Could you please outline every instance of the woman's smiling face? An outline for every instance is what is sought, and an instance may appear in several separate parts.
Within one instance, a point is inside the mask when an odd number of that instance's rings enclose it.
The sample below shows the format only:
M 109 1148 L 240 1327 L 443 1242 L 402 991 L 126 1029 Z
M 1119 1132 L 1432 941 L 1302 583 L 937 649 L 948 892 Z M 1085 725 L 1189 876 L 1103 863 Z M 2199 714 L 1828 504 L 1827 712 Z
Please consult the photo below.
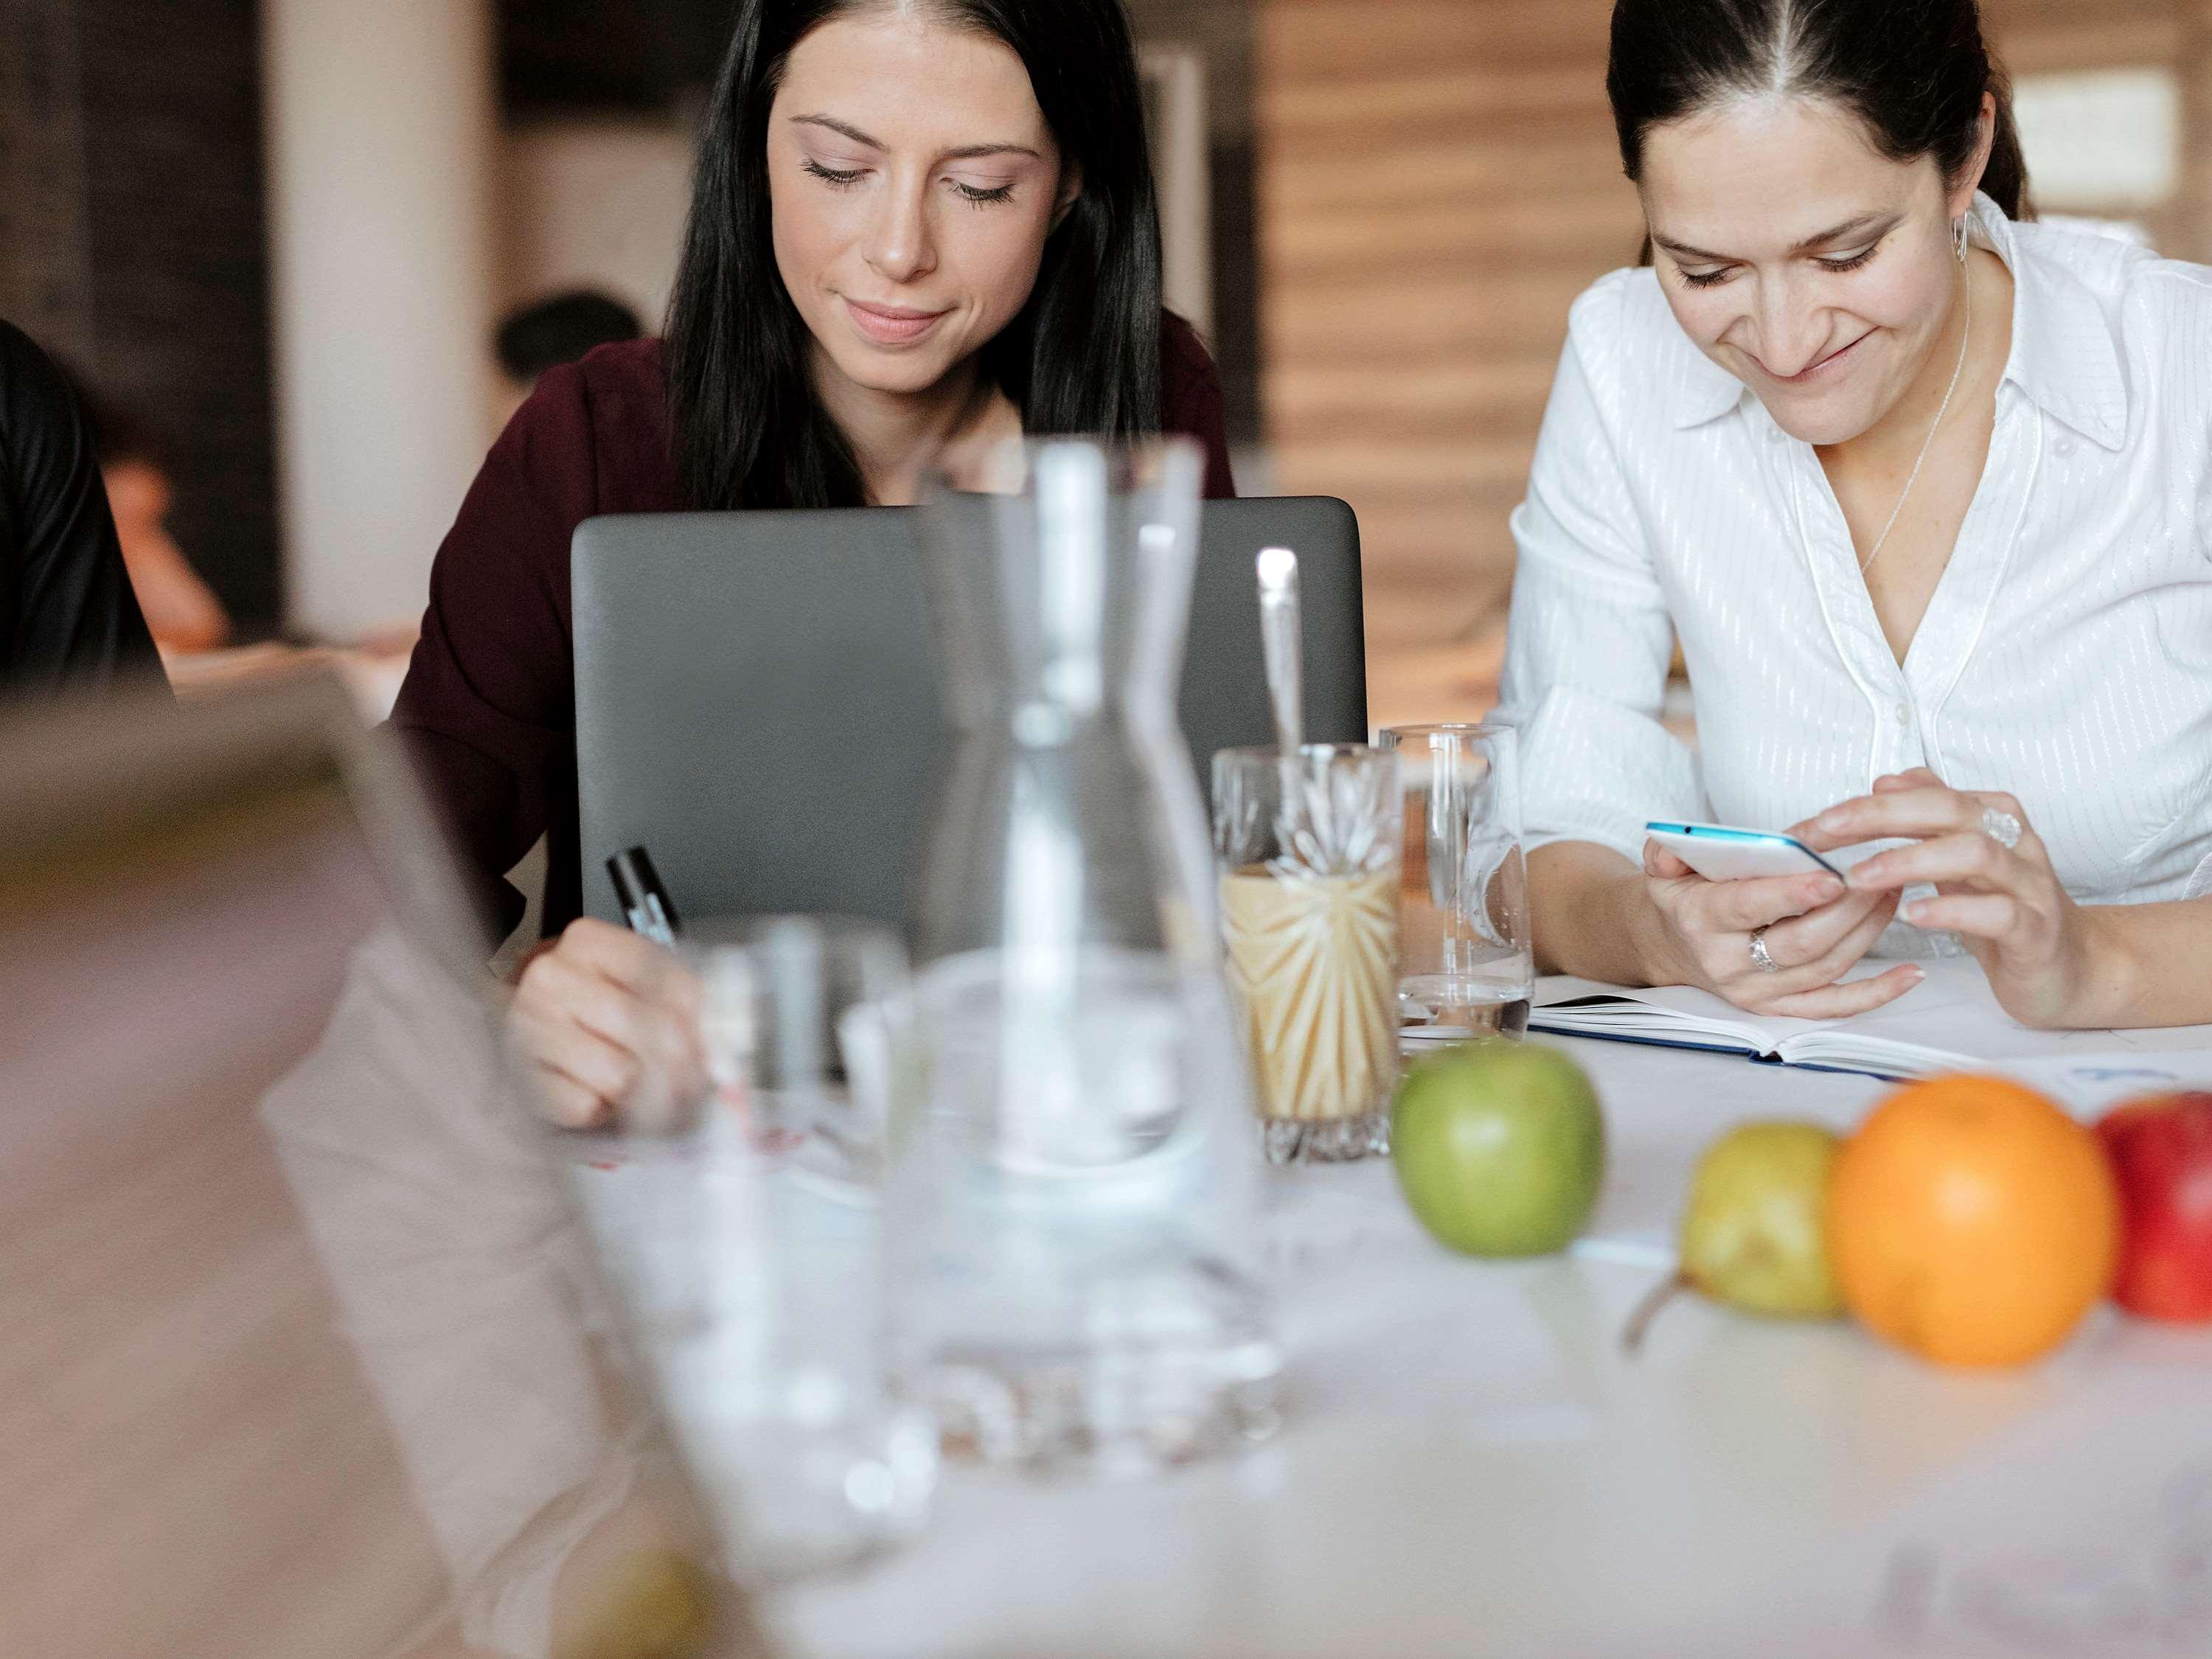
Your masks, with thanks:
M 829 364 L 857 386 L 896 394 L 927 391 L 980 350 L 1019 314 L 1035 287 L 1047 239 L 1080 184 L 1067 174 L 1019 57 L 995 37 L 951 27 L 924 9 L 902 6 L 847 14 L 811 32 L 791 52 L 771 110 L 767 147 L 775 254 L 785 287 Z
M 1958 281 L 1951 223 L 1969 209 L 1978 167 L 1949 189 L 1931 157 L 1901 162 L 1879 154 L 1856 117 L 1820 100 L 1793 96 L 1746 96 L 1651 129 L 1644 143 L 1640 186 L 1662 288 L 1679 324 L 1706 356 L 1753 389 L 1785 433 L 1815 446 L 1844 443 L 1872 429 L 1897 404 L 1921 371 L 1948 321 Z

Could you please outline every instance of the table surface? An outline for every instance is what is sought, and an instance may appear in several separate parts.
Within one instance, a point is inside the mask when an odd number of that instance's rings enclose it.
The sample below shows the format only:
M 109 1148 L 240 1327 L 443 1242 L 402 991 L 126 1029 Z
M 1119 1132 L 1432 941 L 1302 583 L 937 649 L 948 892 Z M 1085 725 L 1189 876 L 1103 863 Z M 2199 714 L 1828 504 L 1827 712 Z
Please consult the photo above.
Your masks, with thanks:
M 1277 1176 L 1272 1225 L 1278 1249 L 1289 1409 L 1281 1434 L 1243 1455 L 1124 1486 L 951 1471 L 925 1538 L 858 1573 L 786 1589 L 767 1608 L 790 1654 L 804 1656 L 1328 1656 L 1577 1659 L 1978 1656 L 2212 1656 L 2212 1332 L 2155 1328 L 2100 1309 L 2064 1350 L 2035 1367 L 1996 1375 L 1947 1371 L 1886 1349 L 1850 1325 L 1765 1322 L 1679 1297 L 1633 1360 L 1617 1341 L 1628 1311 L 1668 1267 L 1665 1243 L 1698 1152 L 1723 1128 L 1751 1117 L 1794 1116 L 1850 1127 L 1887 1087 L 1870 1079 L 1755 1065 L 1723 1056 L 1570 1041 L 1607 1103 L 1608 1181 L 1589 1234 L 1568 1258 L 1499 1265 L 1452 1257 L 1418 1231 L 1385 1161 Z

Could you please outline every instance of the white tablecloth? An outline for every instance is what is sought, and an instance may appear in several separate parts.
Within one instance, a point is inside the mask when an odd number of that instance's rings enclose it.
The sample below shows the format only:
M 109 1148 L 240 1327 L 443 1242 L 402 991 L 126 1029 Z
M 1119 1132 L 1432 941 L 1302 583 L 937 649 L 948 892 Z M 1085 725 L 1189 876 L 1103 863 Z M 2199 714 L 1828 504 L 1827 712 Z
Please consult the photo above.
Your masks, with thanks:
M 768 1609 L 792 1653 L 805 1656 L 1211 1655 L 1618 1659 L 1872 1659 L 1875 1656 L 2212 1656 L 2212 1333 L 2156 1329 L 2100 1310 L 2067 1349 L 2035 1368 L 1998 1375 L 1950 1373 L 1885 1349 L 1850 1326 L 1771 1324 L 1682 1298 L 1662 1317 L 1639 1359 L 1620 1355 L 1620 1324 L 1656 1277 L 1690 1169 L 1707 1140 L 1733 1121 L 1778 1115 L 1851 1125 L 1887 1087 L 1872 1080 L 1607 1043 L 1566 1042 L 1597 1079 L 1609 1115 L 1611 1170 L 1593 1232 L 1571 1258 L 1497 1266 L 1453 1258 L 1418 1232 L 1383 1162 L 1284 1177 L 1274 1224 L 1308 1242 L 1280 1304 L 1290 1358 L 1288 1421 L 1277 1440 L 1243 1456 L 1139 1485 L 1039 1484 L 966 1470 L 949 1475 L 931 1531 L 918 1545 L 853 1577 L 787 1589 Z

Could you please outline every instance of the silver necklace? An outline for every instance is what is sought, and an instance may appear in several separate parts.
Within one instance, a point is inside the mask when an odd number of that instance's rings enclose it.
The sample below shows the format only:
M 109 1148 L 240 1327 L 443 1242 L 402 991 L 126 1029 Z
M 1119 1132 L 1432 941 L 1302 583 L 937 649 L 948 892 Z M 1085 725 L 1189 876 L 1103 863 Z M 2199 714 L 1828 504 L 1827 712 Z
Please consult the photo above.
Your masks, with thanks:
M 1963 238 L 1959 258 L 1965 288 L 1966 320 L 1959 360 L 1943 398 L 1901 494 L 1873 548 L 1860 565 L 1863 576 L 1883 550 L 1916 484 L 1958 387 L 1967 360 L 1972 334 L 1973 315 L 1971 270 L 1966 268 Z

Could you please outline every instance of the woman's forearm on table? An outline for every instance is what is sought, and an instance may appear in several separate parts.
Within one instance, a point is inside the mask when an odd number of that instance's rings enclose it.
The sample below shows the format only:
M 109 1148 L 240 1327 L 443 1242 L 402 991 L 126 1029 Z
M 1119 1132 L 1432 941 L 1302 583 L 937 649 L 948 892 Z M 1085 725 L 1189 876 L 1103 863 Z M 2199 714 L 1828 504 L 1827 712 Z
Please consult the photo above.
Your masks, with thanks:
M 2156 1027 L 2212 1024 L 2212 898 L 2120 906 L 2085 907 L 2081 910 L 2085 957 L 2079 1015 L 2067 1023 L 2090 1029 Z
M 1529 858 L 1532 923 L 1540 972 L 1571 974 L 1616 984 L 1640 986 L 1661 981 L 1656 939 L 1657 915 L 1646 896 L 1644 872 L 1616 852 L 1589 842 L 1556 842 L 1538 849 Z

